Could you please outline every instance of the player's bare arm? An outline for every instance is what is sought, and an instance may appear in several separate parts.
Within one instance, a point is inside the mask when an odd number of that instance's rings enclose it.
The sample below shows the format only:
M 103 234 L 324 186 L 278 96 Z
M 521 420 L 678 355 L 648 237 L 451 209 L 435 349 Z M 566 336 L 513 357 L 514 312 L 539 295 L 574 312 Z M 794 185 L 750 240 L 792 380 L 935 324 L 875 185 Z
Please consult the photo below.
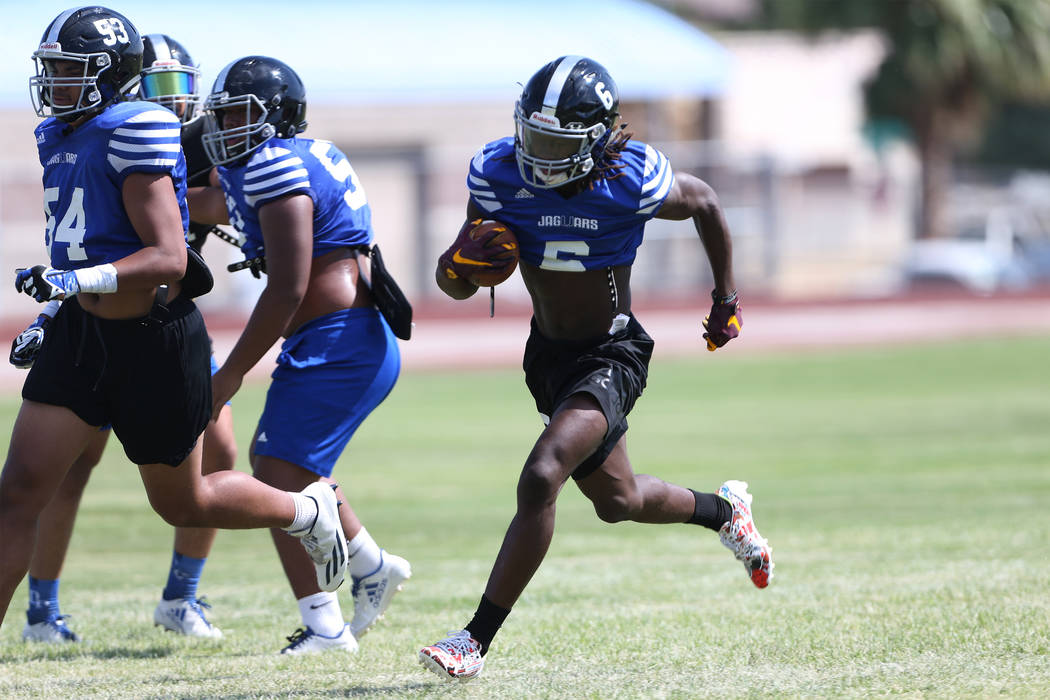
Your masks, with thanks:
M 715 351 L 739 334 L 743 322 L 732 269 L 732 250 L 731 239 L 724 215 L 713 188 L 698 178 L 684 173 L 675 173 L 675 182 L 664 205 L 655 216 L 659 218 L 678 220 L 692 218 L 705 249 L 712 270 L 714 282 L 711 311 L 703 322 L 705 340 L 709 351 Z
M 222 224 L 229 224 L 228 215 L 224 194 L 220 185 L 212 185 L 203 187 L 192 187 L 187 190 L 187 203 L 192 221 L 203 224 L 217 225 Z
M 178 282 L 185 274 L 187 258 L 181 214 L 171 178 L 167 175 L 150 173 L 133 173 L 125 179 L 122 189 L 123 204 L 129 219 L 143 243 L 143 248 L 113 263 L 117 277 L 117 291 L 109 294 L 82 293 L 78 296 L 80 305 L 91 313 L 103 318 L 131 318 L 147 314 L 153 302 L 157 285 L 168 284 L 170 297 L 176 296 L 179 290 Z
M 258 212 L 267 256 L 267 284 L 260 295 L 245 327 L 222 367 L 212 377 L 213 419 L 219 415 L 223 406 L 240 388 L 244 376 L 288 329 L 293 317 L 299 308 L 308 288 L 311 262 L 313 201 L 306 195 L 292 195 L 264 205 Z
M 732 271 L 732 246 L 728 226 L 716 194 L 712 187 L 695 176 L 676 171 L 674 185 L 664 204 L 656 214 L 656 219 L 681 220 L 692 218 L 710 261 L 715 284 L 715 293 L 720 296 L 728 295 L 736 289 Z
M 235 372 L 241 376 L 254 366 L 277 340 L 291 331 L 290 325 L 306 294 L 310 279 L 313 223 L 313 203 L 308 195 L 292 195 L 269 203 L 258 209 L 267 258 L 267 282 L 239 339 L 235 345 L 222 369 Z

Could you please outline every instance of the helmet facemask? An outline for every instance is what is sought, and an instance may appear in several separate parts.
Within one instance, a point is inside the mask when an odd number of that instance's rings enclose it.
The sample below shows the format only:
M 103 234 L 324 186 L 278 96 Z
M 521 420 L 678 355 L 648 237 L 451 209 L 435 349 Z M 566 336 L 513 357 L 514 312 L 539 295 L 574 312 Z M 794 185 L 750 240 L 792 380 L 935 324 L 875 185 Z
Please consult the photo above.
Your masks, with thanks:
M 213 165 L 224 165 L 241 159 L 254 151 L 277 133 L 275 127 L 266 121 L 270 112 L 259 98 L 251 93 L 231 97 L 225 92 L 210 94 L 204 102 L 205 130 L 201 140 L 206 153 Z M 224 122 L 228 121 L 231 114 L 243 115 L 239 125 L 226 127 Z M 253 112 L 257 115 L 254 119 Z
M 541 189 L 555 188 L 587 176 L 592 170 L 610 134 L 608 127 L 601 122 L 588 126 L 575 122 L 561 125 L 557 117 L 539 112 L 526 115 L 519 100 L 515 109 L 515 154 L 521 176 L 529 186 Z
M 62 52 L 60 44 L 44 44 L 32 55 L 36 68 L 36 74 L 30 80 L 31 99 L 37 116 L 42 117 L 52 116 L 62 121 L 74 121 L 86 113 L 101 109 L 115 95 L 104 95 L 98 83 L 101 76 L 111 67 L 112 61 L 109 55 L 104 52 L 85 54 Z M 80 89 L 75 100 L 55 100 L 55 89 L 63 92 L 68 88 Z M 80 71 L 62 70 L 58 62 L 81 65 Z M 134 85 L 138 76 L 117 91 L 122 93 Z M 59 77 L 59 72 L 70 73 Z
M 142 70 L 139 94 L 142 99 L 156 103 L 168 108 L 177 115 L 182 123 L 188 123 L 199 116 L 202 100 L 199 91 L 200 70 L 195 67 L 181 64 L 178 60 L 169 59 L 154 61 L 153 65 Z

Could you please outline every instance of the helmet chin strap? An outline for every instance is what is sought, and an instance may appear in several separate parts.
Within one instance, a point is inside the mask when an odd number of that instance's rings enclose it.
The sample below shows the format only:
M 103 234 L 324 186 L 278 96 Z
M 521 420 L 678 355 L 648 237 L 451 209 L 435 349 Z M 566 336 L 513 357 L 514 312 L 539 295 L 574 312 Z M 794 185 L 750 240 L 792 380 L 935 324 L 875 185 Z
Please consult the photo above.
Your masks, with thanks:
M 137 75 L 115 90 L 113 95 L 107 99 L 101 100 L 103 94 L 97 83 L 99 75 L 95 75 L 95 82 L 90 89 L 99 95 L 100 102 L 96 104 L 77 111 L 69 112 L 62 115 L 54 114 L 55 118 L 66 123 L 76 122 L 86 117 L 93 117 L 100 113 L 112 104 L 124 100 L 128 91 L 138 82 L 139 76 Z

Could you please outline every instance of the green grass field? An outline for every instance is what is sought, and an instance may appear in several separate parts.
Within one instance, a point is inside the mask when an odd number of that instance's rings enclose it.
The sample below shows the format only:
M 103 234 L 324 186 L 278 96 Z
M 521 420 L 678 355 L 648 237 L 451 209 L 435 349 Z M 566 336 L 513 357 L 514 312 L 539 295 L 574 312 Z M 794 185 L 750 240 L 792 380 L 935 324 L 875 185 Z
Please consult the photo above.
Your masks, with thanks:
M 152 628 L 152 610 L 167 576 L 172 530 L 150 511 L 136 472 L 113 442 L 88 488 L 62 583 L 62 607 L 87 642 L 74 647 L 43 647 L 20 642 L 26 588 L 18 590 L 0 635 L 0 698 L 77 697 L 190 698 L 200 697 L 583 698 L 806 697 L 1050 697 L 1050 338 L 775 356 L 700 353 L 696 360 L 654 363 L 648 389 L 631 418 L 630 449 L 636 469 L 700 490 L 713 490 L 727 477 L 750 481 L 757 523 L 776 549 L 776 578 L 767 590 L 756 590 L 713 533 L 693 526 L 604 525 L 571 485 L 559 501 L 558 526 L 549 556 L 494 643 L 481 679 L 451 688 L 416 664 L 416 650 L 468 622 L 510 517 L 517 474 L 540 426 L 518 371 L 408 374 L 357 435 L 335 473 L 379 543 L 411 560 L 415 575 L 356 654 L 282 658 L 277 653 L 299 618 L 266 532 L 221 533 L 201 586 L 214 606 L 211 619 L 227 633 L 221 642 L 192 642 Z M 261 404 L 264 387 L 248 386 L 235 400 L 237 427 L 243 452 Z M 0 407 L 5 434 L 18 404 L 9 398 Z M 343 587 L 343 612 L 352 610 Z

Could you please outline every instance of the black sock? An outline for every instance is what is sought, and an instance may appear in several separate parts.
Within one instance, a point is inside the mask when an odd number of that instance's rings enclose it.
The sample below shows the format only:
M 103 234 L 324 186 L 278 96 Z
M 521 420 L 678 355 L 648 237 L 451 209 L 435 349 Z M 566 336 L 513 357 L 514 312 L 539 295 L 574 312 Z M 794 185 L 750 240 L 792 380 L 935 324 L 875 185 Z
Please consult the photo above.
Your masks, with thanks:
M 724 499 L 713 493 L 700 493 L 690 489 L 695 499 L 694 513 L 687 523 L 700 525 L 718 532 L 724 524 L 732 519 L 733 511 L 732 505 Z
M 485 655 L 494 637 L 509 614 L 511 610 L 502 608 L 496 605 L 483 595 L 483 596 L 473 618 L 465 628 L 475 640 L 481 644 L 481 656 Z

